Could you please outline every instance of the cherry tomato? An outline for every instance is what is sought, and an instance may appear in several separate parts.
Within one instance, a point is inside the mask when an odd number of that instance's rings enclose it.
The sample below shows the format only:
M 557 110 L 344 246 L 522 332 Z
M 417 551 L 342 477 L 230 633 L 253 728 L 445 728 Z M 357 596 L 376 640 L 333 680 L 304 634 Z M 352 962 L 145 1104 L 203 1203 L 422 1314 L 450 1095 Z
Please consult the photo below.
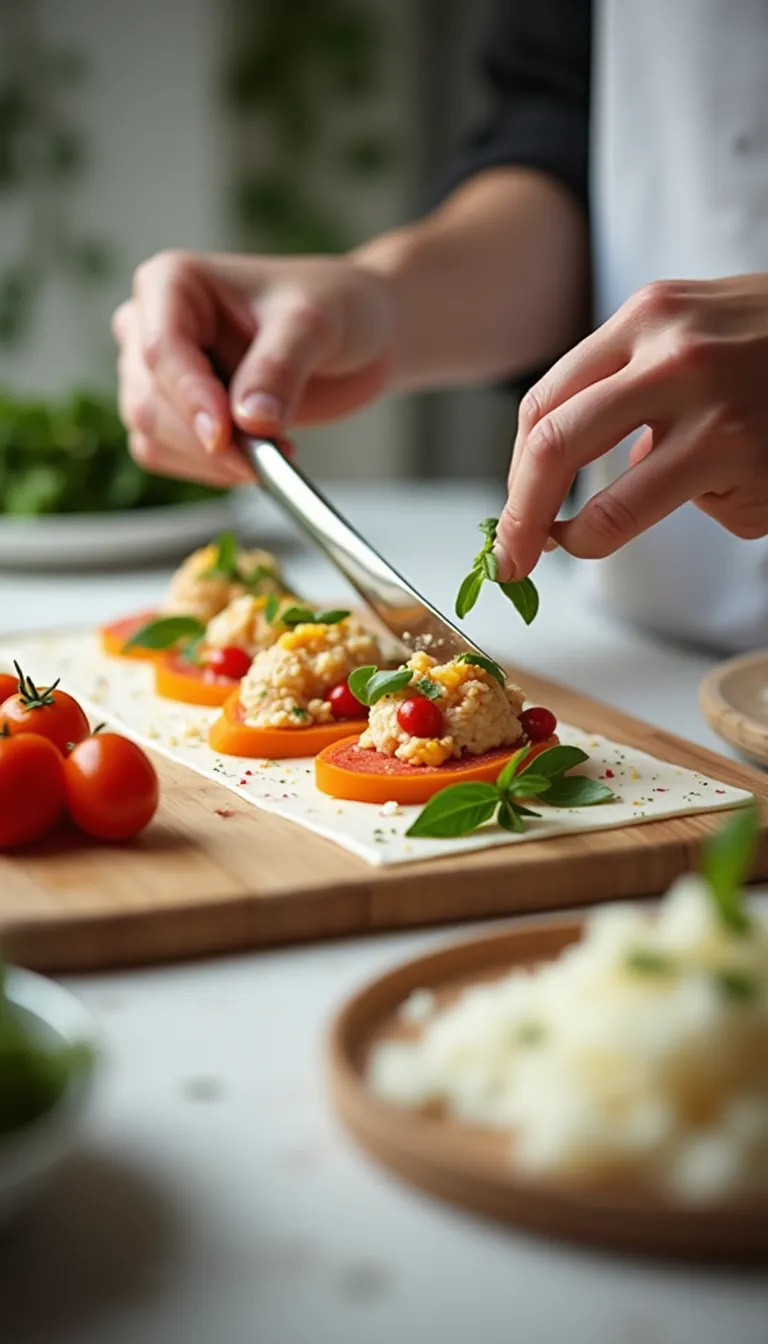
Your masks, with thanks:
M 18 689 L 18 679 L 14 676 L 10 674 L 0 673 L 0 706 L 4 704 Z
M 0 734 L 0 850 L 23 846 L 39 839 L 54 827 L 63 809 L 65 795 L 62 756 L 50 740 L 29 733 L 13 736 Z
M 531 742 L 545 741 L 555 733 L 557 726 L 557 719 L 550 709 L 540 707 L 532 707 L 522 712 L 518 718 L 524 732 Z
M 81 741 L 90 734 L 89 722 L 82 708 L 74 698 L 58 688 L 58 683 L 54 683 L 50 688 L 38 690 L 34 683 L 19 670 L 18 691 L 5 700 L 0 709 L 0 729 L 6 727 L 9 734 L 32 733 L 47 738 L 65 755 L 70 745 Z
M 245 676 L 251 665 L 252 660 L 246 652 L 235 646 L 211 649 L 205 656 L 206 666 L 218 676 L 239 680 Z
M 399 724 L 403 730 L 416 737 L 433 738 L 440 736 L 443 728 L 443 717 L 440 709 L 434 702 L 424 697 L 419 696 L 405 699 L 399 704 L 396 717 Z
M 159 782 L 153 765 L 139 746 L 128 739 L 111 732 L 96 733 L 76 745 L 64 762 L 64 777 L 67 805 L 73 821 L 83 832 L 102 840 L 123 840 L 131 838 L 147 826 L 156 811 L 159 799 Z
M 363 719 L 367 716 L 365 708 L 353 693 L 346 682 L 337 685 L 328 692 L 327 698 L 331 706 L 333 716 L 335 720 L 353 719 Z

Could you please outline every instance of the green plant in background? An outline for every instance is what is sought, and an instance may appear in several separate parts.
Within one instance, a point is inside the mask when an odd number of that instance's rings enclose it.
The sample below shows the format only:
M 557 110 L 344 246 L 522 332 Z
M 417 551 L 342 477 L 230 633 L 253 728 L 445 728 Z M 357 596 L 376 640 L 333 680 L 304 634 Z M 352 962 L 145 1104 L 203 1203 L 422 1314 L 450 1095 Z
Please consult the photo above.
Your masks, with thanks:
M 346 181 L 372 181 L 389 169 L 397 152 L 391 136 L 372 123 L 370 106 L 382 79 L 386 34 L 375 8 L 364 0 L 261 0 L 242 9 L 242 39 L 227 75 L 225 90 L 228 103 L 246 131 L 249 143 L 262 146 L 267 154 L 259 166 L 246 168 L 236 189 L 235 209 L 245 243 L 278 252 L 339 252 L 351 244 L 343 215 L 318 196 L 314 184 L 320 177 Z
M 43 1040 L 39 1027 L 35 1029 L 34 1020 L 21 1013 L 8 999 L 5 992 L 5 970 L 0 962 L 0 1142 L 7 1135 L 41 1117 L 61 1100 L 69 1083 L 79 1074 L 87 1073 L 92 1064 L 92 1052 L 88 1047 L 58 1045 Z
M 0 391 L 0 514 L 33 515 L 92 512 L 187 503 L 209 498 L 222 493 L 196 483 L 148 475 L 137 466 L 127 452 L 126 431 L 116 411 L 113 398 L 76 391 L 62 402 L 25 399 Z
M 69 189 L 88 167 L 85 139 L 66 109 L 68 93 L 88 75 L 86 62 L 79 52 L 51 46 L 39 35 L 35 0 L 0 0 L 0 211 L 21 211 L 23 240 L 15 260 L 0 271 L 0 347 L 14 347 L 29 335 L 36 305 L 46 284 L 53 276 L 69 279 L 75 287 L 92 286 L 107 277 L 111 268 L 111 251 L 102 239 L 86 235 L 72 228 L 69 217 Z

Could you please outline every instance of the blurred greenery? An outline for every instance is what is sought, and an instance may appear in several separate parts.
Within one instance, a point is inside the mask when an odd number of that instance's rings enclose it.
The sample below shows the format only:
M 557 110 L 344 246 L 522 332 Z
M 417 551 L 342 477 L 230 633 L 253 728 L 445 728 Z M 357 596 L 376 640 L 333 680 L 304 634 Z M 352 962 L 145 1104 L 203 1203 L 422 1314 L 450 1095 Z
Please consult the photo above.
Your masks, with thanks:
M 63 1047 L 45 1043 L 39 1030 L 35 1030 L 34 1020 L 18 1011 L 8 1000 L 4 987 L 4 975 L 0 966 L 0 1139 L 39 1118 L 61 1100 L 73 1075 L 90 1067 L 92 1056 L 90 1050 L 83 1046 Z
M 142 472 L 127 451 L 127 436 L 112 398 L 79 390 L 61 402 L 27 399 L 0 390 L 0 515 L 36 515 L 109 511 L 189 503 L 214 497 L 222 493 L 192 482 L 172 480 Z
M 352 243 L 343 213 L 329 206 L 327 188 L 320 199 L 312 182 L 334 174 L 343 180 L 369 182 L 390 169 L 398 149 L 389 131 L 364 124 L 373 98 L 379 91 L 386 52 L 386 22 L 366 0 L 263 0 L 243 11 L 244 35 L 225 78 L 225 97 L 252 140 L 270 146 L 266 162 L 244 172 L 235 192 L 235 209 L 246 244 L 278 252 L 340 252 Z M 353 118 L 357 128 L 353 137 L 333 128 L 341 109 L 347 122 Z

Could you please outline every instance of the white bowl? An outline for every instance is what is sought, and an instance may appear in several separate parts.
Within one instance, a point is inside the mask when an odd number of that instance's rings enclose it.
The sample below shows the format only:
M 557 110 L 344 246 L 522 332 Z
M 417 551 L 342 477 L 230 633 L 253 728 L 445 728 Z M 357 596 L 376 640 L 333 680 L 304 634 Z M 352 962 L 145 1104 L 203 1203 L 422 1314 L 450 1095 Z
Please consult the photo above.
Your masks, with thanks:
M 93 1063 L 74 1073 L 63 1095 L 53 1107 L 31 1123 L 5 1137 L 0 1137 L 0 1222 L 5 1222 L 36 1194 L 46 1179 L 73 1149 L 90 1092 L 94 1070 Z M 91 1050 L 92 1061 L 96 1059 L 97 1045 L 95 1028 L 91 1017 L 77 999 L 59 985 L 36 974 L 11 967 L 7 969 L 5 983 L 8 1000 L 32 1020 L 31 1024 L 43 1038 L 60 1045 L 84 1045 Z

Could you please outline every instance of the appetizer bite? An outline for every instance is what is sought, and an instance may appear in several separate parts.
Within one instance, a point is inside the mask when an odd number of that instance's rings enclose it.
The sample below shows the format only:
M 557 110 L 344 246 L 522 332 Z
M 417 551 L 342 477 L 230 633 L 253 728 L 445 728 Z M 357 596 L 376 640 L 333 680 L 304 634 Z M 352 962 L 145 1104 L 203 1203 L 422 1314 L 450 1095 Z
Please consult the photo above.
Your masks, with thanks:
M 449 782 L 493 781 L 517 749 L 533 741 L 529 731 L 547 730 L 544 741 L 555 743 L 556 720 L 549 711 L 538 711 L 545 719 L 528 718 L 529 730 L 525 730 L 524 692 L 509 682 L 499 665 L 479 654 L 464 653 L 442 665 L 425 652 L 417 652 L 401 668 L 388 672 L 367 665 L 351 675 L 349 685 L 354 695 L 371 709 L 368 724 L 358 737 L 349 736 L 321 753 L 316 763 L 317 788 L 335 797 L 375 803 L 393 801 L 405 804 L 425 802 Z
M 158 610 L 134 614 L 107 625 L 100 631 L 102 648 L 109 656 L 152 659 L 158 656 L 158 646 L 138 643 L 135 636 L 161 615 L 196 619 L 203 628 L 235 600 L 244 595 L 265 596 L 285 593 L 285 585 L 275 557 L 265 550 L 240 548 L 234 534 L 226 531 L 214 542 L 196 551 L 186 559 L 171 579 L 167 595 Z
M 655 911 L 620 905 L 598 909 L 586 919 L 581 938 L 548 964 L 518 967 L 492 983 L 476 984 L 440 1007 L 431 990 L 418 990 L 401 1008 L 402 1029 L 410 1039 L 390 1039 L 375 1046 L 368 1067 L 368 1084 L 376 1095 L 395 1106 L 442 1112 L 460 1122 L 509 1134 L 509 1160 L 527 1176 L 585 1184 L 618 1182 L 622 1188 L 655 1190 L 678 1201 L 707 1203 L 768 1193 L 768 915 L 743 903 L 741 886 L 748 873 L 757 833 L 755 809 L 744 809 L 706 847 L 702 875 L 679 878 Z
M 282 622 L 287 628 L 265 649 L 257 653 L 238 690 L 227 699 L 221 717 L 210 727 L 209 743 L 215 751 L 238 756 L 277 758 L 315 755 L 321 748 L 356 730 L 358 734 L 366 727 L 366 708 L 351 691 L 348 680 L 352 672 L 381 654 L 375 637 L 346 611 L 314 612 L 307 608 L 293 608 L 282 613 Z

